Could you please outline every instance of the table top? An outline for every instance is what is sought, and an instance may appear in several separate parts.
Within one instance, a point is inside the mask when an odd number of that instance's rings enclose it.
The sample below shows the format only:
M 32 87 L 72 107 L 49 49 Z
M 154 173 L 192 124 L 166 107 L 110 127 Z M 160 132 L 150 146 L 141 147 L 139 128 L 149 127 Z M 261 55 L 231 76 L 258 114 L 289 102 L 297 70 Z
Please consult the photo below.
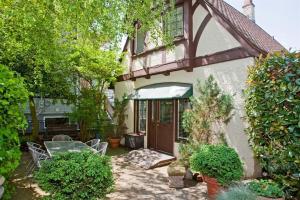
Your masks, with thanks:
M 47 151 L 51 157 L 56 153 L 69 152 L 80 152 L 84 150 L 93 150 L 91 151 L 95 150 L 91 148 L 91 147 L 84 143 L 80 141 L 45 141 L 44 143 L 47 150 Z

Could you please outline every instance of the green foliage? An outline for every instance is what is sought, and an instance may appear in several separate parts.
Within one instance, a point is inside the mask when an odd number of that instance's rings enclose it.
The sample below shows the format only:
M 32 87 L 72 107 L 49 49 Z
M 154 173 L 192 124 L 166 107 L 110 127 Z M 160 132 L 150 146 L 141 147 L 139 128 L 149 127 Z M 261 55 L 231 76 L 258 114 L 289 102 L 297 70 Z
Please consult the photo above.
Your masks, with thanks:
M 257 198 L 256 194 L 251 191 L 248 187 L 244 186 L 234 186 L 229 188 L 228 191 L 220 193 L 217 197 L 216 199 L 219 200 L 256 200 Z
M 123 71 L 121 64 L 115 58 L 117 57 L 117 53 L 113 51 L 104 51 L 93 48 L 91 44 L 85 43 L 77 46 L 73 50 L 73 52 L 70 57 L 70 62 L 74 68 L 75 74 L 79 80 L 80 84 L 77 89 L 77 95 L 73 102 L 75 106 L 73 111 L 72 118 L 79 122 L 81 131 L 81 140 L 85 141 L 90 139 L 89 134 L 90 129 L 95 129 L 103 134 L 108 124 L 108 117 L 106 111 L 107 98 L 105 92 L 110 84 L 112 84 Z
M 24 114 L 25 104 L 28 99 L 28 93 L 26 89 L 22 78 L 21 78 L 6 67 L 0 64 L 0 164 L 0 176 L 9 177 L 19 164 L 20 156 L 21 156 L 19 139 L 18 134 L 18 130 L 25 129 L 27 124 Z M 11 188 L 6 180 L 5 188 L 5 192 L 4 199 L 9 199 L 9 195 Z
M 246 112 L 249 125 L 247 131 L 250 137 L 250 141 L 254 151 L 261 163 L 263 167 L 269 174 L 273 178 L 279 183 L 284 186 L 287 192 L 294 195 L 299 192 L 300 184 L 300 102 L 300 56 L 296 53 L 286 53 L 270 55 L 265 58 L 261 58 L 256 61 L 255 65 L 249 67 L 249 74 L 247 82 L 248 86 L 246 93 Z
M 191 156 L 190 161 L 191 169 L 200 172 L 204 175 L 211 177 L 216 178 L 221 185 L 226 185 L 234 181 L 238 181 L 243 175 L 243 167 L 238 155 L 235 150 L 224 145 L 201 145 L 197 151 Z
M 212 127 L 213 123 L 217 123 L 228 122 L 231 116 L 231 113 L 233 109 L 233 100 L 232 96 L 223 92 L 219 87 L 213 76 L 209 76 L 207 80 L 204 83 L 198 82 L 198 88 L 197 88 L 199 95 L 191 98 L 191 105 L 192 109 L 185 112 L 183 118 L 183 126 L 186 131 L 190 133 L 190 138 L 191 142 L 200 143 L 209 143 L 216 142 L 215 139 L 220 139 L 220 134 L 213 132 Z
M 34 176 L 41 188 L 50 193 L 51 199 L 103 199 L 113 188 L 114 183 L 110 158 L 106 156 L 101 156 L 92 152 L 83 152 L 79 153 L 66 153 L 55 156 L 50 160 L 45 161 L 42 163 L 42 167 Z
M 249 189 L 257 194 L 257 195 L 265 197 L 276 198 L 280 198 L 284 196 L 284 193 L 282 189 L 278 184 L 271 180 L 265 180 L 261 179 L 261 180 L 258 181 L 258 180 L 250 182 L 248 185 L 249 185 Z
M 96 79 L 102 78 L 99 84 L 106 85 L 112 82 L 120 73 L 120 64 L 117 62 L 119 58 L 118 52 L 120 42 L 124 35 L 134 36 L 136 28 L 134 25 L 138 21 L 143 32 L 150 32 L 149 36 L 154 40 L 161 38 L 164 44 L 171 43 L 170 37 L 165 36 L 162 30 L 161 23 L 162 13 L 165 13 L 167 8 L 166 1 L 162 0 L 157 0 L 154 5 L 152 0 L 137 1 L 129 0 L 112 1 L 102 0 L 79 0 L 71 3 L 67 0 L 56 1 L 42 0 L 37 1 L 35 0 L 21 1 L 11 0 L 2 0 L 0 4 L 0 63 L 5 64 L 12 69 L 18 72 L 25 80 L 26 86 L 32 97 L 39 96 L 54 98 L 65 99 L 78 103 L 78 99 L 74 95 L 74 89 L 78 84 L 78 79 L 82 79 L 89 80 L 92 76 Z M 39 127 L 38 126 L 35 106 L 33 100 L 31 100 L 30 109 L 32 114 L 33 126 L 33 137 L 37 137 Z M 105 88 L 102 90 L 97 92 L 103 92 Z M 103 107 L 102 103 L 99 107 Z
M 199 148 L 199 144 L 193 143 L 181 143 L 179 146 L 179 151 L 180 155 L 179 162 L 181 162 L 185 167 L 189 167 L 190 163 L 188 162 L 190 162 L 190 158 L 195 151 Z
M 8 177 L 13 170 L 18 166 L 20 156 L 19 143 L 18 130 L 26 128 L 27 123 L 24 114 L 25 104 L 28 99 L 28 93 L 24 85 L 23 79 L 18 76 L 6 67 L 0 64 L 0 160 L 1 164 L 0 169 L 0 175 Z
M 128 96 L 125 93 L 121 100 L 115 99 L 114 110 L 114 115 L 113 117 L 116 121 L 116 129 L 114 134 L 113 137 L 118 138 L 122 136 L 122 135 L 126 133 L 127 127 L 125 121 L 126 117 L 126 113 L 129 100 Z

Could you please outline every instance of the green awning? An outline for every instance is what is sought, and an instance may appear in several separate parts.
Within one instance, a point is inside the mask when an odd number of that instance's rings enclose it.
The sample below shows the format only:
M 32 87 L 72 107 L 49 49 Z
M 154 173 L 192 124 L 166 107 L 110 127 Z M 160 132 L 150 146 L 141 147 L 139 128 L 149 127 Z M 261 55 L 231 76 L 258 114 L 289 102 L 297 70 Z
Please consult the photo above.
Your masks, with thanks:
M 133 94 L 133 99 L 145 100 L 158 99 L 177 99 L 188 98 L 193 95 L 193 91 L 192 84 L 180 83 L 158 83 L 160 84 L 155 84 L 146 86 L 138 89 L 136 90 L 134 96 Z

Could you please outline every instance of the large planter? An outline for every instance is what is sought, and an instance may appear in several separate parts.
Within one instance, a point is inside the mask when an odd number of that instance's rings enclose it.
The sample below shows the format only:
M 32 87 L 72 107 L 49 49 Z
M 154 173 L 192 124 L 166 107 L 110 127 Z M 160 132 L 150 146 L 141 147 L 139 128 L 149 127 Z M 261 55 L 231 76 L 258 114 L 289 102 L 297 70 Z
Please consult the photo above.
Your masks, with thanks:
M 209 196 L 211 198 L 215 198 L 218 193 L 219 193 L 220 189 L 220 185 L 217 180 L 217 179 L 206 176 L 203 176 L 204 182 L 208 183 L 207 184 L 208 197 Z
M 119 147 L 120 145 L 120 140 L 122 139 L 118 138 L 109 138 L 110 147 L 114 149 Z

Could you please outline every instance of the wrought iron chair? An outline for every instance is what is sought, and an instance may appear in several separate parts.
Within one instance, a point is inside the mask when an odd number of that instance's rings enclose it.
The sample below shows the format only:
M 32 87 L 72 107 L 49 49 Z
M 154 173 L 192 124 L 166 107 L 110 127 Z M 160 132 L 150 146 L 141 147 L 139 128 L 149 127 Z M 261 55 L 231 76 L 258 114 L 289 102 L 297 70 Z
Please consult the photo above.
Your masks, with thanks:
M 32 157 L 33 157 L 32 152 L 31 150 L 30 152 L 30 148 L 37 148 L 42 149 L 42 146 L 39 144 L 32 142 L 26 142 L 28 149 Z M 33 164 L 34 166 L 34 162 L 32 158 L 31 160 L 26 163 L 26 168 L 24 169 L 28 170 L 30 167 L 31 169 Z
M 37 168 L 41 168 L 41 161 L 43 161 L 49 159 L 50 159 L 50 158 L 46 152 L 42 149 L 35 147 L 30 147 L 29 149 L 33 159 L 33 165 L 28 169 L 27 174 L 27 175 L 31 174 L 32 171 L 37 167 Z
M 91 140 L 86 142 L 85 144 L 86 144 L 92 148 L 98 151 L 99 149 L 99 147 L 100 139 L 93 139 Z
M 108 148 L 108 143 L 106 142 L 102 142 L 100 143 L 99 144 L 99 149 L 98 147 L 97 152 L 101 154 L 101 155 L 105 155 L 106 154 L 107 146 Z
M 70 136 L 66 135 L 55 135 L 52 139 L 52 141 L 72 141 L 72 138 Z

